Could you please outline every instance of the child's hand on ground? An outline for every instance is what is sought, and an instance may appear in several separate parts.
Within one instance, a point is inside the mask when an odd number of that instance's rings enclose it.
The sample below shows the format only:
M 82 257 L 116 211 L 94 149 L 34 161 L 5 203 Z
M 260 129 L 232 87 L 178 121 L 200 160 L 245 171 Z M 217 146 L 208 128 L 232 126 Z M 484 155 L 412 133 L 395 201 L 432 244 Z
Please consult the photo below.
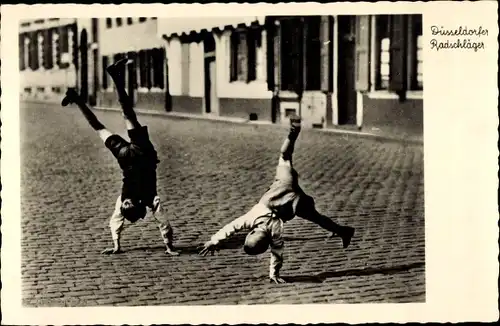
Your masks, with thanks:
M 282 284 L 286 283 L 286 281 L 278 276 L 274 276 L 276 277 L 270 277 L 270 282 L 273 282 L 277 284 Z
M 203 246 L 199 254 L 203 256 L 206 256 L 209 252 L 212 256 L 214 255 L 214 251 L 219 251 L 219 250 L 216 244 L 215 244 L 211 241 L 207 241 Z
M 166 249 L 165 253 L 172 256 L 178 256 L 181 254 L 177 251 L 176 250 L 172 244 L 168 244 L 166 247 Z

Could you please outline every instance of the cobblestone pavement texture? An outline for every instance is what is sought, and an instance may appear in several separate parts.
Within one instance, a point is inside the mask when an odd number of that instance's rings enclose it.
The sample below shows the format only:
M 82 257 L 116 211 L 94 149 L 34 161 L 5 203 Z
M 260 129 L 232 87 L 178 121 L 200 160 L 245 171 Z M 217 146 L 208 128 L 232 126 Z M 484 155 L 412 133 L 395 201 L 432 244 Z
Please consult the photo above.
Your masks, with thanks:
M 310 222 L 297 218 L 285 225 L 285 263 L 281 274 L 289 283 L 282 285 L 269 284 L 268 277 L 269 254 L 255 257 L 245 255 L 240 247 L 245 235 L 238 235 L 213 257 L 200 257 L 196 248 L 226 223 L 241 215 L 257 201 L 272 181 L 280 145 L 287 132 L 279 126 L 239 125 L 227 123 L 141 116 L 141 122 L 147 125 L 162 160 L 158 169 L 159 192 L 171 217 L 181 255 L 173 258 L 165 254 L 156 223 L 148 219 L 128 226 L 123 233 L 124 253 L 114 256 L 100 255 L 101 250 L 111 245 L 108 220 L 121 184 L 121 173 L 115 160 L 75 107 L 23 104 L 21 108 L 22 198 L 22 272 L 23 304 L 27 306 L 56 306 L 212 304 L 421 302 L 425 301 L 425 272 L 423 146 L 303 130 L 297 144 L 294 159 L 303 189 L 315 198 L 319 211 L 357 229 L 350 247 L 344 251 L 338 238 L 329 239 L 329 233 Z M 108 128 L 125 136 L 123 121 L 120 114 L 113 112 L 96 112 Z

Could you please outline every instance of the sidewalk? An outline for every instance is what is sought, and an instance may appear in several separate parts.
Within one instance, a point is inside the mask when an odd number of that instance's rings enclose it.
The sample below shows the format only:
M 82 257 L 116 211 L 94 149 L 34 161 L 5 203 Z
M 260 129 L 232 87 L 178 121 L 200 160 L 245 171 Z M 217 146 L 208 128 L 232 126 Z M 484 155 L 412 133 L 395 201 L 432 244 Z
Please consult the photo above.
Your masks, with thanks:
M 397 141 L 418 144 L 423 144 L 423 136 L 417 135 L 412 135 L 397 130 L 385 131 L 380 130 L 360 131 L 328 127 L 321 129 L 310 129 L 315 131 L 345 135 L 351 135 L 361 137 L 376 138 L 374 139 Z M 157 116 L 204 120 L 220 121 L 224 122 L 244 124 L 273 125 L 277 127 L 282 126 L 279 124 L 274 124 L 268 121 L 252 121 L 247 119 L 212 115 L 203 115 L 175 112 L 164 112 L 160 111 L 136 108 L 136 112 L 141 114 Z M 121 112 L 121 109 L 112 107 L 101 107 L 95 107 L 95 109 L 106 111 L 112 111 Z
M 375 129 L 367 131 L 360 131 L 340 128 L 329 127 L 321 129 L 310 129 L 319 132 L 331 133 L 349 136 L 350 135 L 359 137 L 363 137 L 382 140 L 396 141 L 400 142 L 416 144 L 423 144 L 423 136 L 409 134 L 404 131 L 392 129 L 390 130 L 383 130 Z M 135 111 L 140 114 L 155 116 L 179 118 L 184 119 L 210 120 L 215 121 L 242 124 L 273 125 L 277 127 L 283 126 L 279 124 L 274 124 L 268 121 L 251 121 L 247 119 L 212 115 L 208 114 L 204 115 L 175 112 L 171 112 L 152 110 L 147 109 L 135 108 Z M 121 109 L 114 107 L 110 107 L 96 106 L 95 109 L 105 111 L 110 111 L 121 112 Z M 51 104 L 57 104 L 33 100 L 24 100 L 21 102 Z

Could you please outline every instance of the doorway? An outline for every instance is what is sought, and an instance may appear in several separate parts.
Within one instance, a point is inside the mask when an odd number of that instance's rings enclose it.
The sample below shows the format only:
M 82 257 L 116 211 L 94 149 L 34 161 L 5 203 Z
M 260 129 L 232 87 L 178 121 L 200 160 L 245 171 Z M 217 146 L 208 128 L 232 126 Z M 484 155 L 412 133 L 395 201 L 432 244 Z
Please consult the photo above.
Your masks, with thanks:
M 81 65 L 80 84 L 81 88 L 80 90 L 81 96 L 87 103 L 89 94 L 88 89 L 88 37 L 86 29 L 83 29 L 80 36 L 80 51 Z
M 217 76 L 216 61 L 215 41 L 214 37 L 212 33 L 205 33 L 203 41 L 204 43 L 204 85 L 205 83 L 204 92 L 204 99 L 205 113 L 211 113 L 218 112 L 218 101 L 216 89 L 216 80 Z
M 357 94 L 355 88 L 355 46 L 356 42 L 355 37 L 355 16 L 338 16 L 338 73 L 337 77 L 338 111 L 338 125 L 356 125 L 357 99 Z

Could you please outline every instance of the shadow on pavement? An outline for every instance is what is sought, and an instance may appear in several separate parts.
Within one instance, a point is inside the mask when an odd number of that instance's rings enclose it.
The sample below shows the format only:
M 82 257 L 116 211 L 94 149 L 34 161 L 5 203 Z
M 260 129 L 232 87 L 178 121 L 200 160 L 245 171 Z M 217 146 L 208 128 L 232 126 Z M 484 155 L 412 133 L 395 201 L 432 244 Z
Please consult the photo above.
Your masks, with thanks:
M 405 265 L 377 268 L 354 269 L 338 271 L 329 271 L 320 273 L 316 275 L 304 275 L 283 277 L 283 279 L 289 283 L 321 283 L 330 278 L 350 276 L 365 276 L 378 274 L 382 274 L 386 275 L 395 274 L 408 271 L 408 270 L 425 266 L 425 263 L 420 262 L 416 263 Z
M 184 246 L 180 245 L 181 246 L 176 246 L 176 250 L 182 255 L 187 255 L 198 254 L 201 249 L 202 244 L 201 243 L 197 245 Z M 145 253 L 152 252 L 164 251 L 166 250 L 165 246 L 161 245 L 161 246 L 136 247 L 125 249 L 124 252 L 144 251 Z
M 223 242 L 219 244 L 219 250 L 232 250 L 241 249 L 244 243 L 246 237 L 246 233 L 244 234 L 236 234 L 230 239 Z M 194 245 L 176 245 L 176 250 L 178 250 L 181 255 L 189 255 L 198 254 L 203 247 L 203 243 L 199 243 Z M 152 252 L 165 251 L 165 246 L 161 245 L 155 246 L 147 246 L 135 247 L 124 249 L 124 252 L 129 252 L 142 251 L 147 253 Z
M 329 236 L 324 236 L 306 237 L 294 237 L 287 236 L 283 237 L 284 242 L 285 241 L 312 241 L 329 239 Z
M 219 248 L 222 250 L 229 249 L 231 250 L 240 249 L 243 247 L 247 234 L 246 232 L 244 233 L 238 233 L 233 236 L 229 239 L 221 243 L 220 242 Z

